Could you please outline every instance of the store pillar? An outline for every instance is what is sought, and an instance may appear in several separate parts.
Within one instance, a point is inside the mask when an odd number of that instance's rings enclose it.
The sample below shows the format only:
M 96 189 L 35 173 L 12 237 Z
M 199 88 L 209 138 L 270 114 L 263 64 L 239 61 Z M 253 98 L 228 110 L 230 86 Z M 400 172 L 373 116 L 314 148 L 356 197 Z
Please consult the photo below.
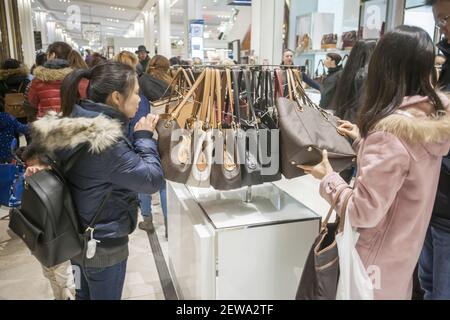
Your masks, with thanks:
M 49 21 L 45 24 L 47 24 L 47 34 L 48 44 L 55 42 L 56 32 L 56 23 L 53 21 Z
M 170 30 L 171 26 L 170 5 L 170 0 L 159 0 L 158 4 L 159 22 L 159 41 L 158 54 L 165 56 L 169 59 L 171 56 L 171 40 L 170 36 L 171 34 Z
M 41 32 L 42 48 L 44 50 L 46 50 L 48 46 L 47 26 L 47 20 L 46 22 L 47 17 L 47 13 L 42 11 L 38 11 L 40 12 L 36 12 L 36 31 L 37 31 Z
M 186 57 L 192 58 L 192 52 L 191 39 L 192 35 L 190 34 L 191 28 L 191 21 L 198 21 L 203 19 L 202 10 L 202 0 L 184 0 L 184 51 Z M 203 61 L 204 57 L 201 57 Z
M 18 10 L 20 22 L 20 28 L 22 40 L 23 53 L 24 59 L 24 63 L 29 66 L 33 66 L 35 59 L 35 45 L 33 27 L 32 19 L 32 15 L 31 0 L 18 0 Z
M 284 10 L 285 2 L 277 0 L 252 0 L 252 34 L 251 47 L 255 57 L 259 63 L 279 64 L 282 60 L 283 41 L 282 36 L 283 32 L 284 14 Z
M 154 14 L 153 10 L 148 10 L 143 12 L 144 18 L 144 44 L 152 57 L 155 53 L 155 23 Z

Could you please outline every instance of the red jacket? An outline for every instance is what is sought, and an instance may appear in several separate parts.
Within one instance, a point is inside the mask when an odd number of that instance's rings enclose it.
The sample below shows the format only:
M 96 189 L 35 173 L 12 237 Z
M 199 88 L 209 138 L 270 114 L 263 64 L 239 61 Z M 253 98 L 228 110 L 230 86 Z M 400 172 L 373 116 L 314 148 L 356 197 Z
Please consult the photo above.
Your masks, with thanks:
M 37 109 L 37 117 L 40 118 L 50 111 L 61 112 L 61 105 L 60 90 L 62 82 L 67 75 L 73 71 L 73 69 L 65 67 L 56 69 L 43 67 L 37 67 L 34 72 L 34 78 L 30 86 L 28 97 L 31 106 Z M 80 98 L 86 98 L 86 93 L 88 84 L 88 80 L 84 79 L 80 82 L 79 88 Z

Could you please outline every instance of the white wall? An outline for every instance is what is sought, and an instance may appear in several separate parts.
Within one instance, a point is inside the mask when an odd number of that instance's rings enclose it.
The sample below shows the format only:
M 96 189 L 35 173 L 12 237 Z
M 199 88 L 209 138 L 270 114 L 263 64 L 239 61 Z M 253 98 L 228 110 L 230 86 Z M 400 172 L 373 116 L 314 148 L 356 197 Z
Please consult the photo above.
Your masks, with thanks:
M 227 41 L 230 42 L 236 40 L 243 40 L 252 23 L 252 12 L 251 7 L 238 7 L 239 13 L 233 27 L 227 36 Z

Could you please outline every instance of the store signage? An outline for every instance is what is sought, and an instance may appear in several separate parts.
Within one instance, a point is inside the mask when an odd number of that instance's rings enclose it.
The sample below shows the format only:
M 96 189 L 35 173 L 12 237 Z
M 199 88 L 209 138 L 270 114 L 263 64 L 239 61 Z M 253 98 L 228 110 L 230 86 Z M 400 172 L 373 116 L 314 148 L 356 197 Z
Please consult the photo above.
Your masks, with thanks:
M 190 30 L 189 34 L 190 44 L 190 55 L 192 58 L 196 58 L 204 59 L 204 39 L 203 35 L 204 31 L 204 20 L 190 20 Z
M 364 20 L 363 21 L 363 39 L 375 39 L 380 38 L 384 30 L 385 23 L 386 19 L 387 9 L 387 0 L 373 0 L 371 1 L 366 1 L 363 5 Z

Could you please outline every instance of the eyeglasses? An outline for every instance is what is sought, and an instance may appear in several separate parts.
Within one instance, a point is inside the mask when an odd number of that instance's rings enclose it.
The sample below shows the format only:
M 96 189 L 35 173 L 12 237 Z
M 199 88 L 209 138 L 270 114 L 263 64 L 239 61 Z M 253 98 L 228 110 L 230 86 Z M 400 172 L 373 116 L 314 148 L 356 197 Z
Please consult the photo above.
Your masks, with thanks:
M 438 19 L 436 22 L 436 28 L 442 28 L 446 26 L 447 24 L 448 19 L 450 18 L 450 14 L 448 15 L 443 18 Z

